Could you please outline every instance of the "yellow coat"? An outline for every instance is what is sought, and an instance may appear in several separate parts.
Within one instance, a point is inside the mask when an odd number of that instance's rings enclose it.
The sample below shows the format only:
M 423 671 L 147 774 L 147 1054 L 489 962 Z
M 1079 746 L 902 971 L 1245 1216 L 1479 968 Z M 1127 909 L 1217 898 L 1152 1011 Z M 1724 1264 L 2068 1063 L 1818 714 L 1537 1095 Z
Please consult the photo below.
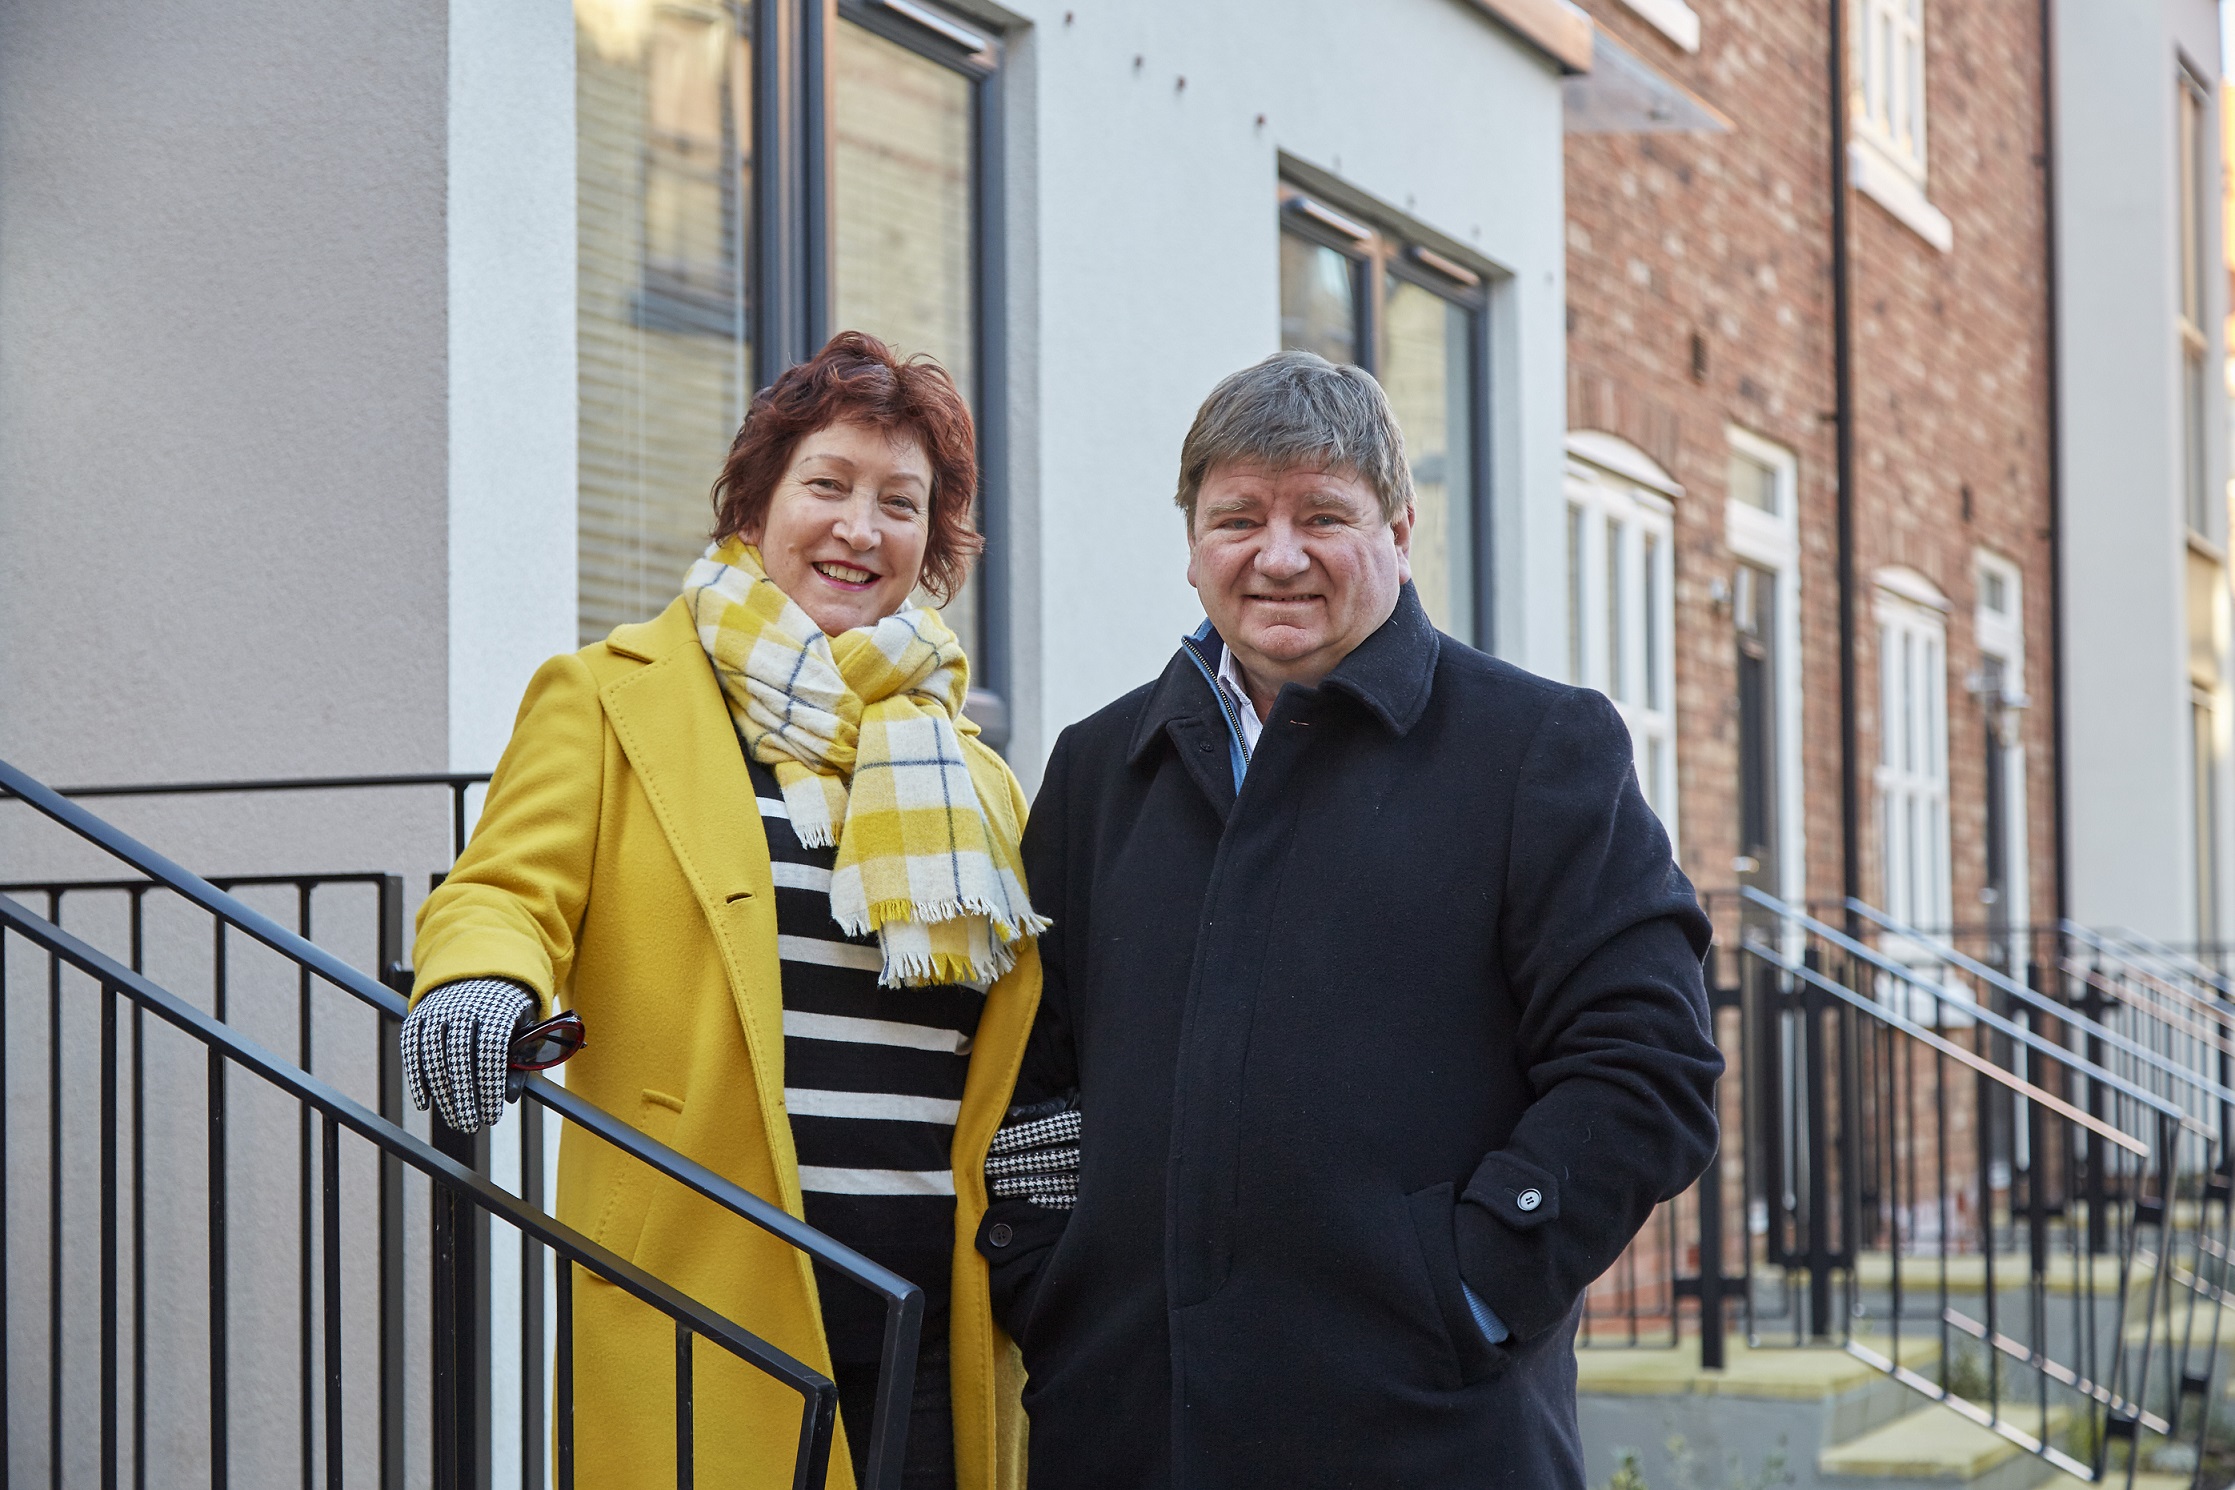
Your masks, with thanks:
M 681 600 L 656 619 L 544 664 L 530 685 L 471 843 L 418 915 L 415 993 L 467 976 L 511 977 L 585 1019 L 589 1043 L 565 1070 L 570 1089 L 753 1192 L 803 1214 L 796 1156 L 784 1101 L 782 1007 L 772 873 L 754 790 L 713 673 Z M 566 1223 L 827 1375 L 831 1369 L 808 1257 L 586 1134 L 568 1130 L 561 1141 L 557 1214 Z M 985 1265 L 972 1243 L 985 1207 L 982 1159 L 1008 1103 L 1041 988 L 1036 950 L 991 990 L 977 1033 L 953 1146 L 958 1201 L 950 1341 L 956 1463 L 961 1490 L 1014 1490 L 1023 1480 L 1022 1364 L 991 1316 Z M 575 1291 L 577 1476 L 585 1490 L 674 1484 L 673 1324 L 618 1289 L 577 1270 Z M 702 1340 L 695 1363 L 698 1482 L 756 1489 L 790 1485 L 801 1401 L 797 1393 Z M 989 813 L 1020 830 L 1026 803 L 1003 761 L 969 737 L 970 770 Z M 832 1454 L 828 1485 L 853 1490 L 842 1438 Z

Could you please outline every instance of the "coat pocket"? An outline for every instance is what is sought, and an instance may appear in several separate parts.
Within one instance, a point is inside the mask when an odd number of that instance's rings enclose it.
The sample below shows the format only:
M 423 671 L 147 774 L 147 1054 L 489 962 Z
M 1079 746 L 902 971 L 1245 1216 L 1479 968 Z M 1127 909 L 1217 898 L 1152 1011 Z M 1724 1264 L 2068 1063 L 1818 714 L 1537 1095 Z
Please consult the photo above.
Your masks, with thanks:
M 620 1177 L 600 1211 L 600 1220 L 592 1240 L 634 1263 L 659 1176 L 647 1166 L 626 1155 L 614 1155 Z M 683 1103 L 681 1099 L 666 1093 L 647 1089 L 643 1091 L 632 1124 L 651 1139 L 672 1146 Z
M 1484 1336 L 1464 1297 L 1453 1230 L 1454 1184 L 1443 1183 L 1407 1196 L 1406 1205 L 1434 1296 L 1437 1311 L 1455 1357 L 1458 1386 L 1469 1386 L 1492 1374 L 1502 1352 Z

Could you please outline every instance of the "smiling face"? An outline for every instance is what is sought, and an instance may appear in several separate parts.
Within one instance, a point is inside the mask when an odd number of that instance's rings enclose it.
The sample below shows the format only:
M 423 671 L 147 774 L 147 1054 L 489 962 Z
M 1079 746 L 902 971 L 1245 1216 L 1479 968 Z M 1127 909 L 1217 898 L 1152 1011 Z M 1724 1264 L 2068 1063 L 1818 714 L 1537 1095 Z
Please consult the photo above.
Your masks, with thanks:
M 906 429 L 886 431 L 865 424 L 841 421 L 800 437 L 774 490 L 763 521 L 740 534 L 759 548 L 766 573 L 829 636 L 871 625 L 899 610 L 919 582 L 927 546 L 932 495 L 932 466 L 920 438 Z
M 1350 472 L 1231 462 L 1215 466 L 1205 475 L 1197 495 L 1187 573 L 1216 629 L 1234 653 L 1262 716 L 1284 682 L 1315 686 L 1356 646 L 1383 624 L 1394 610 L 1401 586 L 1409 577 L 1410 506 L 1393 522 L 1385 521 L 1374 489 Z

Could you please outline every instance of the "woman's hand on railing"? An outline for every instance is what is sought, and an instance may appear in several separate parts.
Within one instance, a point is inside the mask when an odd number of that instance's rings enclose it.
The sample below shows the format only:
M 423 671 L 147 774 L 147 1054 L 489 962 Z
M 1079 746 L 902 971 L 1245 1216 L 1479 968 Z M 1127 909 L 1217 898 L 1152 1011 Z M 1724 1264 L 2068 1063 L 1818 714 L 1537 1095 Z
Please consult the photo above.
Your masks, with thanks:
M 510 1046 L 515 1033 L 535 1009 L 536 999 L 527 987 L 508 979 L 490 977 L 455 981 L 428 991 L 411 1010 L 401 1026 L 402 1071 L 406 1088 L 419 1111 L 433 1106 L 444 1123 L 460 1133 L 471 1134 L 498 1121 L 506 1106 Z

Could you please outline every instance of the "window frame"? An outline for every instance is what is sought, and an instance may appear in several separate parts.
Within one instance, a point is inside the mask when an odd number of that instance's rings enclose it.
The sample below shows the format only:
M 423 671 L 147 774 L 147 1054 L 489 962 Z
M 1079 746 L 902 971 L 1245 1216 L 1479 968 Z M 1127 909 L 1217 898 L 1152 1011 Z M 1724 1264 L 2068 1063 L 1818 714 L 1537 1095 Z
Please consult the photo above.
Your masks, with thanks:
M 1469 261 L 1473 256 L 1430 231 L 1311 173 L 1308 180 L 1294 162 L 1284 162 L 1276 193 L 1277 232 L 1340 253 L 1351 265 L 1353 280 L 1353 342 L 1359 365 L 1379 380 L 1383 301 L 1391 277 L 1426 291 L 1466 312 L 1468 397 L 1469 558 L 1471 565 L 1468 628 L 1459 639 L 1484 652 L 1494 651 L 1495 643 L 1491 343 L 1493 270 Z
M 1947 935 L 1954 920 L 1948 630 L 1945 602 L 1889 586 L 1882 575 L 1875 604 L 1879 670 L 1879 749 L 1873 772 L 1879 807 L 1880 901 L 1892 916 L 1927 934 Z M 1897 882 L 1896 846 L 1919 848 L 1917 823 L 1907 823 L 1897 846 L 1894 808 L 1921 803 L 1926 811 L 1922 858 L 1903 866 Z M 1897 638 L 1921 643 L 1920 652 L 1897 654 L 1922 668 L 1921 676 L 1896 678 Z M 1895 759 L 1897 722 L 1907 737 L 1898 742 L 1905 757 L 1912 747 L 1922 747 L 1926 759 L 1921 769 L 1910 759 Z M 1914 872 L 1917 862 L 1928 871 L 1927 896 L 1921 896 Z M 1920 722 L 1910 706 L 1921 701 L 1927 716 Z
M 1680 772 L 1675 670 L 1675 513 L 1682 488 L 1662 474 L 1643 471 L 1637 458 L 1620 462 L 1601 453 L 1607 437 L 1594 431 L 1570 431 L 1565 465 L 1563 526 L 1571 552 L 1567 563 L 1570 682 L 1605 693 L 1631 733 L 1635 768 L 1640 785 L 1674 843 L 1679 845 Z M 1580 677 L 1572 672 L 1577 658 L 1585 663 Z M 1608 540 L 1619 533 L 1618 551 Z
M 1001 28 L 942 9 L 932 0 L 750 0 L 750 219 L 743 248 L 750 387 L 756 392 L 817 351 L 832 332 L 836 263 L 834 26 L 853 25 L 967 79 L 970 87 L 972 376 L 965 390 L 976 423 L 979 470 L 978 523 L 986 548 L 973 576 L 978 612 L 970 707 L 988 745 L 1001 749 L 1011 736 L 1008 703 L 1012 678 L 1011 432 L 1005 202 L 1007 37 Z M 709 452 L 709 483 L 720 451 Z M 735 12 L 739 0 L 722 0 L 722 8 Z
M 1928 149 L 1926 0 L 1863 0 L 1854 8 L 1860 34 L 1855 40 L 1857 62 L 1853 129 L 1856 135 L 1922 189 L 1928 179 Z M 1883 18 L 1891 21 L 1903 65 L 1897 69 L 1879 55 L 1877 40 Z M 1911 139 L 1905 144 L 1893 113 L 1892 90 L 1897 86 L 1912 119 Z M 1876 99 L 1887 100 L 1886 121 L 1880 122 Z
M 828 9 L 816 0 L 806 0 L 807 115 L 817 123 L 809 141 L 807 234 L 806 355 L 837 329 L 831 322 L 836 277 L 833 172 L 829 25 L 855 24 L 969 80 L 972 100 L 972 174 L 973 410 L 979 468 L 978 521 L 985 548 L 975 568 L 979 634 L 974 642 L 971 710 L 986 743 L 999 751 L 1009 743 L 1012 670 L 1009 480 L 1010 443 L 1006 305 L 1005 123 L 1004 89 L 1006 40 L 997 29 L 914 0 L 840 0 Z

